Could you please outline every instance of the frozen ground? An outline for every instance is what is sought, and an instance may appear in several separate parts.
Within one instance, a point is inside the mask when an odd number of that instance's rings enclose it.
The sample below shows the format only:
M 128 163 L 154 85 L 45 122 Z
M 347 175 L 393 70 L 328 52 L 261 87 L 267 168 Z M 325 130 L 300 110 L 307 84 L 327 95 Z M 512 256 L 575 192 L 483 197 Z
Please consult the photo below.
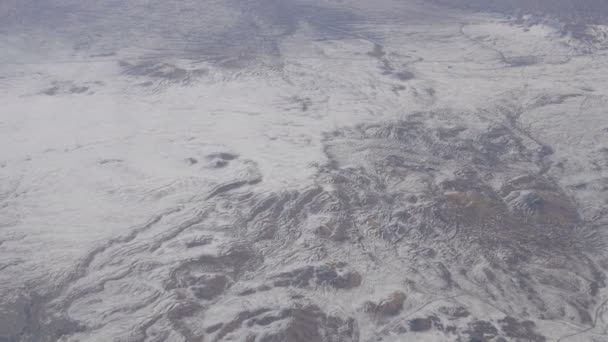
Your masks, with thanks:
M 589 26 L 550 15 L 488 13 L 413 1 L 314 0 L 198 1 L 29 1 L 0 2 L 0 327 L 1 341 L 608 341 L 608 293 L 606 289 L 608 209 L 608 30 L 596 16 Z

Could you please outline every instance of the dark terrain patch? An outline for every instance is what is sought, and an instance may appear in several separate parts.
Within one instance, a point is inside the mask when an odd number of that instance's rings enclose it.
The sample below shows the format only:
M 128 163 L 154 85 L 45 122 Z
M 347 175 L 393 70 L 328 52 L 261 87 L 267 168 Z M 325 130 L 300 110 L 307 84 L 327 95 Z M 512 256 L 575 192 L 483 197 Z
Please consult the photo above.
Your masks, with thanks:
M 90 94 L 94 93 L 91 90 L 91 86 L 96 85 L 101 85 L 96 82 L 83 82 L 82 84 L 78 84 L 74 82 L 68 81 L 63 82 L 55 81 L 52 82 L 52 86 L 40 92 L 42 94 L 50 96 L 61 95 L 71 95 Z
M 81 94 L 87 92 L 89 89 L 89 87 L 85 86 L 74 86 L 69 89 L 69 91 L 70 93 L 75 94 Z
M 143 61 L 135 63 L 131 63 L 127 61 L 119 61 L 118 64 L 122 68 L 125 75 L 141 78 L 148 78 L 152 80 L 159 80 L 186 85 L 192 82 L 207 74 L 209 70 L 202 68 L 197 68 L 185 69 L 172 64 L 154 61 Z
M 240 312 L 231 320 L 219 325 L 215 325 L 207 328 L 207 332 L 212 334 L 212 341 L 236 340 L 238 336 L 247 336 L 245 341 L 259 341 L 310 342 L 314 341 L 321 342 L 339 341 L 344 342 L 358 342 L 358 329 L 354 319 L 336 316 L 325 313 L 317 305 L 301 303 L 294 303 L 286 307 L 280 308 L 266 308 L 252 309 Z M 278 329 L 267 329 L 271 326 L 278 327 Z
M 93 58 L 111 57 L 116 56 L 116 52 L 108 52 L 107 53 L 103 53 L 93 54 L 89 56 Z
M 511 338 L 534 342 L 545 342 L 546 338 L 536 332 L 536 326 L 534 322 L 526 320 L 527 321 L 520 321 L 507 315 L 504 319 L 497 321 L 501 324 L 501 328 L 505 335 Z
M 349 289 L 361 285 L 362 277 L 358 272 L 350 267 L 347 263 L 340 262 L 338 263 L 326 264 L 315 266 L 309 266 L 288 272 L 281 273 L 273 277 L 273 286 L 283 287 L 287 286 L 302 287 L 307 287 L 314 284 L 318 286 L 322 286 L 327 285 L 339 289 Z
M 230 161 L 235 159 L 239 157 L 235 154 L 224 152 L 220 152 L 218 153 L 214 153 L 207 155 L 207 158 L 210 159 L 217 159 L 215 158 L 221 159 L 226 161 Z
M 103 159 L 99 161 L 100 166 L 101 165 L 112 164 L 122 163 L 124 161 L 121 159 L 115 158 L 112 158 L 108 159 Z
M 302 112 L 304 112 L 308 111 L 313 104 L 312 99 L 309 97 L 303 97 L 295 96 L 290 99 L 290 101 L 296 104 Z
M 383 46 L 379 44 L 374 44 L 374 49 L 366 54 L 370 56 L 379 59 L 383 58 L 386 54 L 386 53 Z
M 234 160 L 239 157 L 238 156 L 234 154 L 225 152 L 221 152 L 217 153 L 213 153 L 206 156 L 206 158 L 208 162 L 208 166 L 212 167 L 213 168 L 222 168 L 227 166 L 230 162 L 230 161 Z
M 373 302 L 366 302 L 364 306 L 364 310 L 369 313 L 372 313 L 376 315 L 384 315 L 393 316 L 399 314 L 403 308 L 403 304 L 406 298 L 406 294 L 401 291 L 396 291 L 391 293 L 387 298 L 383 299 L 377 303 Z
M 422 318 L 415 318 L 409 321 L 409 330 L 413 332 L 423 332 L 428 331 L 432 329 L 434 324 L 438 322 L 438 318 L 434 316 L 428 316 L 430 317 Z
M 463 332 L 469 335 L 471 341 L 475 341 L 484 342 L 489 341 L 495 337 L 498 333 L 497 328 L 491 323 L 487 321 L 475 321 L 468 324 L 468 329 Z
M 55 86 L 52 87 L 42 91 L 41 93 L 47 95 L 51 96 L 56 95 L 59 91 L 60 90 L 59 87 Z
M 188 165 L 194 165 L 198 163 L 198 160 L 196 158 L 190 157 L 188 158 L 186 158 L 185 161 Z
M 454 307 L 444 307 L 440 308 L 440 311 L 452 319 L 456 319 L 465 318 L 470 316 L 470 312 L 464 307 L 460 306 L 456 306 Z
M 195 297 L 199 299 L 208 300 L 212 299 L 222 294 L 226 289 L 232 285 L 232 280 L 226 276 L 222 274 L 209 274 L 201 276 L 196 280 L 195 284 L 191 285 L 190 289 Z
M 401 81 L 407 81 L 415 78 L 415 76 L 412 72 L 406 71 L 399 71 L 401 72 L 394 73 L 394 76 Z
M 509 64 L 509 66 L 514 67 L 521 67 L 534 65 L 540 62 L 540 61 L 537 57 L 531 56 L 519 56 L 517 57 L 507 57 L 504 59 L 505 63 Z
M 0 313 L 0 341 L 17 342 L 54 342 L 65 336 L 70 334 L 84 331 L 85 328 L 76 322 L 61 316 L 57 316 L 49 315 L 45 307 L 49 299 L 36 294 L 32 294 L 28 296 L 23 296 L 12 302 L 7 305 L 3 305 L 3 309 Z
M 402 85 L 393 85 L 391 89 L 393 92 L 394 93 L 397 95 L 399 94 L 399 92 L 403 91 L 407 89 L 408 88 Z
M 185 247 L 188 248 L 200 247 L 201 246 L 207 245 L 213 241 L 213 238 L 210 236 L 204 236 L 199 238 L 187 241 L 185 244 Z
M 245 245 L 235 245 L 228 248 L 218 256 L 204 255 L 195 260 L 184 263 L 178 267 L 172 272 L 171 279 L 166 285 L 166 289 L 184 288 L 188 288 L 194 293 L 198 293 L 204 298 L 214 297 L 220 294 L 236 279 L 252 266 L 260 262 L 254 251 Z

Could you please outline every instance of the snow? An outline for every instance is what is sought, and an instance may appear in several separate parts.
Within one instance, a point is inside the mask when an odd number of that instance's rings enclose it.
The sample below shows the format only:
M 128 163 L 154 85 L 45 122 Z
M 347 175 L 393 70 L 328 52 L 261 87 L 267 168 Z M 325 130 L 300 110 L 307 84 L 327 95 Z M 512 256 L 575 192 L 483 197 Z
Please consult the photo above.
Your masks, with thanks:
M 90 3 L 87 11 L 68 11 L 69 24 L 61 29 L 45 31 L 42 23 L 23 32 L 19 23 L 4 24 L 0 41 L 0 229 L 0 294 L 13 301 L 25 287 L 40 293 L 64 292 L 54 302 L 69 301 L 68 315 L 91 329 L 67 340 L 99 340 L 100 336 L 126 337 L 148 317 L 127 312 L 141 304 L 154 316 L 167 312 L 176 299 L 162 287 L 173 266 L 206 255 L 221 255 L 221 246 L 239 244 L 232 231 L 234 208 L 222 208 L 210 195 L 227 183 L 243 181 L 243 188 L 261 195 L 306 189 L 316 184 L 318 172 L 328 161 L 326 135 L 356 125 L 389 123 L 420 111 L 437 113 L 475 131 L 487 122 L 504 123 L 506 111 L 518 112 L 521 128 L 555 151 L 549 160 L 564 167 L 548 171 L 565 190 L 583 182 L 590 183 L 584 190 L 569 192 L 588 221 L 605 214 L 608 135 L 608 117 L 606 113 L 606 52 L 587 53 L 587 47 L 545 22 L 530 26 L 498 16 L 480 13 L 446 12 L 412 2 L 383 1 L 374 11 L 366 1 L 349 1 L 345 8 L 368 16 L 353 25 L 352 31 L 302 18 L 292 34 L 276 37 L 275 53 L 267 53 L 264 38 L 243 38 L 242 44 L 214 54 L 216 36 L 242 28 L 246 12 L 232 2 L 205 2 L 207 13 L 194 1 L 180 4 L 184 12 L 166 2 L 134 2 L 112 9 Z M 318 292 L 310 298 L 324 310 L 343 305 L 341 314 L 362 317 L 357 312 L 360 298 L 370 298 L 404 286 L 398 273 L 386 274 L 387 268 L 365 269 L 361 255 L 332 251 L 345 258 L 365 274 L 362 287 L 346 293 Z M 359 154 L 355 144 L 335 147 L 344 167 L 359 167 L 375 159 L 375 151 L 364 143 Z M 438 296 L 409 292 L 403 320 L 419 310 L 420 318 L 437 312 L 428 300 Z M 215 321 L 229 321 L 241 308 L 230 296 L 207 313 Z M 580 330 L 565 323 L 538 320 L 539 330 L 553 339 Z M 462 298 L 469 310 L 499 319 L 505 316 L 470 293 Z M 412 173 L 394 187 L 413 193 L 422 192 L 424 176 Z M 179 230 L 182 222 L 199 221 L 213 210 L 226 212 L 200 228 Z M 256 294 L 263 306 L 281 307 L 291 296 L 285 290 L 272 299 Z M 164 76 L 133 71 L 148 62 L 165 63 Z M 179 243 L 204 237 L 213 228 L 213 243 L 192 249 Z M 264 33 L 282 32 L 283 27 L 254 16 Z M 408 81 L 382 72 L 385 66 L 414 74 Z M 360 323 L 362 341 L 373 336 L 374 323 Z M 444 341 L 439 331 L 418 334 L 426 341 Z M 131 267 L 142 264 L 155 265 L 150 272 L 128 273 Z M 310 230 L 329 219 L 313 215 L 309 219 Z M 52 1 L 47 8 L 60 4 L 78 9 L 78 2 Z M 218 153 L 236 156 L 223 164 L 218 168 Z M 82 276 L 78 266 L 92 254 L 93 258 Z M 371 53 L 380 41 L 385 55 L 380 57 Z M 103 291 L 87 295 L 104 278 Z M 150 243 L 161 239 L 159 250 L 148 250 Z M 165 15 L 180 24 L 175 27 L 162 20 Z M 234 55 L 242 57 L 235 66 L 227 65 Z M 104 37 L 84 39 L 98 30 Z M 320 6 L 343 8 L 326 0 Z M 129 276 L 113 280 L 111 276 L 123 272 Z M 127 242 L 122 248 L 113 249 L 116 241 Z M 202 40 L 193 48 L 196 33 Z M 145 226 L 157 216 L 159 223 Z M 596 34 L 606 28 L 594 26 Z M 451 174 L 446 162 L 445 178 Z

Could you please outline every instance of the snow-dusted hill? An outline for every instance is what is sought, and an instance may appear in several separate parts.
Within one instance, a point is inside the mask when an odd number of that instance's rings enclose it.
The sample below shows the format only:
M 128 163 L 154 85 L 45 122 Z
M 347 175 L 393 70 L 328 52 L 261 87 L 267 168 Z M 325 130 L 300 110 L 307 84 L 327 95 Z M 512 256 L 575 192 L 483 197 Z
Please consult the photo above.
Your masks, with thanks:
M 0 341 L 604 341 L 608 339 L 608 293 L 606 289 L 608 209 L 608 85 L 607 26 L 524 12 L 516 17 L 411 1 L 390 0 L 124 1 L 0 1 L 0 325 Z

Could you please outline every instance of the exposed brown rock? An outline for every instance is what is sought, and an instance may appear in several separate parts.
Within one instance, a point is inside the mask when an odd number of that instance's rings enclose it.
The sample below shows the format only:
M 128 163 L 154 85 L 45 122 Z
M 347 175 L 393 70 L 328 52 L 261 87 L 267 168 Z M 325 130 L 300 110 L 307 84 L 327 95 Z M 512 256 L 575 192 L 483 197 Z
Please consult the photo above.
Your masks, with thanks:
M 401 291 L 395 291 L 386 298 L 382 300 L 378 303 L 370 302 L 365 303 L 365 310 L 371 313 L 383 315 L 391 315 L 391 316 L 399 314 L 403 308 L 403 304 L 406 298 L 406 294 Z

